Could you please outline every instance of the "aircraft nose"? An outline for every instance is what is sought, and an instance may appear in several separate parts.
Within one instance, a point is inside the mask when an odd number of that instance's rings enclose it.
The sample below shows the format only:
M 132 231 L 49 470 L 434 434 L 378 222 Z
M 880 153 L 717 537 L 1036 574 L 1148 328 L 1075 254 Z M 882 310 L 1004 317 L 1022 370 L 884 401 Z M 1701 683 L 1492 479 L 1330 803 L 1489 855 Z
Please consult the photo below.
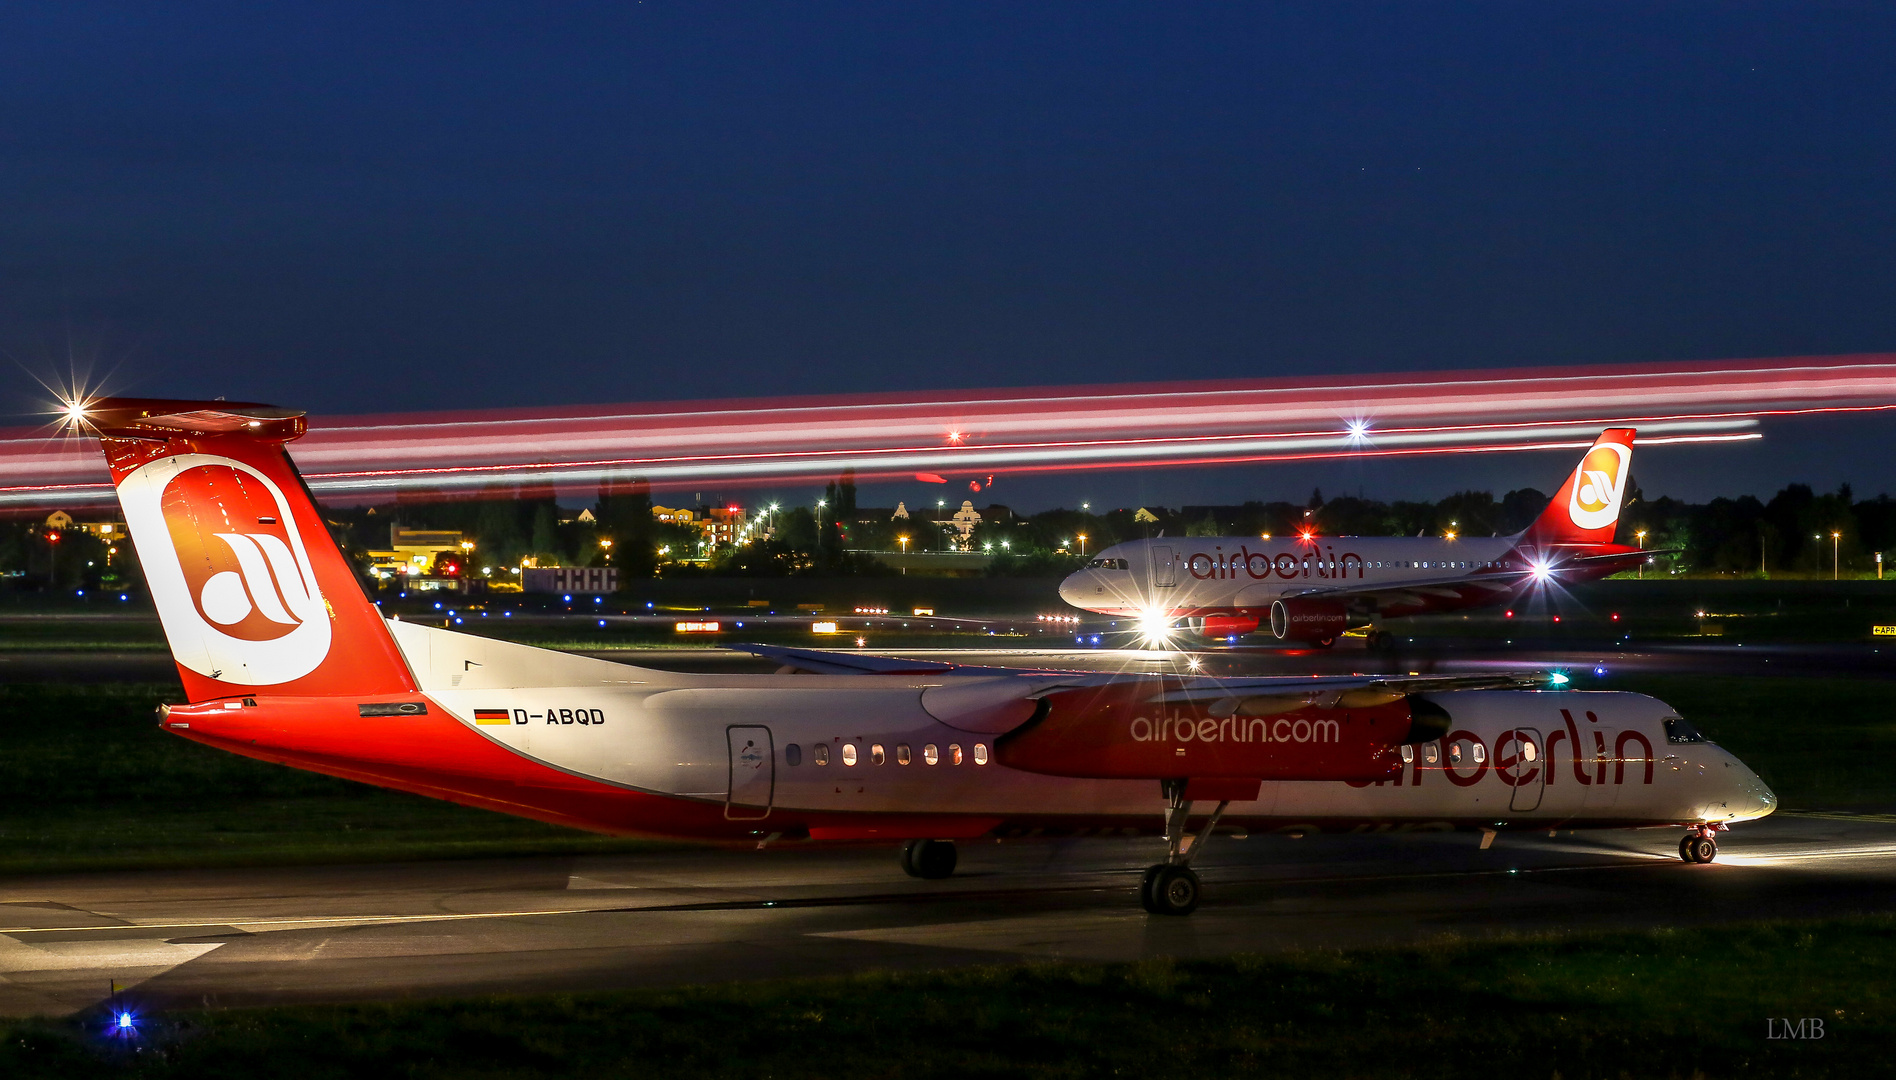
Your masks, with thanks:
M 1081 570 L 1068 575 L 1062 582 L 1059 588 L 1059 594 L 1062 600 L 1071 606 L 1082 607 L 1081 600 L 1083 594 L 1084 580 L 1090 572 L 1086 570 Z
M 1734 757 L 1731 763 L 1731 770 L 1735 775 L 1735 790 L 1730 793 L 1728 804 L 1735 820 L 1747 820 L 1766 817 L 1778 808 L 1778 798 L 1765 782 L 1752 770 Z

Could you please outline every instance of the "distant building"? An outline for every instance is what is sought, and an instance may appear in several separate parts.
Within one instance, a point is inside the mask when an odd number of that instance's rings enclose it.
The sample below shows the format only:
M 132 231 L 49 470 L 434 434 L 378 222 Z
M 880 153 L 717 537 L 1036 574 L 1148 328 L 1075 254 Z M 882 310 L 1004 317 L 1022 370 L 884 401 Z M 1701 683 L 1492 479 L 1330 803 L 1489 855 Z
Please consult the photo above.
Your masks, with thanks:
M 56 530 L 76 530 L 103 540 L 109 543 L 115 543 L 127 537 L 127 527 L 122 521 L 77 521 L 66 511 L 55 511 L 46 518 L 44 523 L 46 528 Z
M 982 520 L 982 515 L 974 509 L 971 501 L 965 499 L 961 508 L 952 515 L 949 524 L 955 533 L 953 540 L 956 550 L 963 552 L 970 552 L 974 549 L 973 530 Z
M 909 520 L 909 514 L 906 508 L 905 501 L 899 501 L 898 505 L 891 516 L 891 520 L 898 520 L 905 521 Z
M 390 524 L 390 548 L 368 552 L 373 574 L 380 579 L 400 574 L 420 578 L 429 575 L 438 556 L 449 552 L 457 557 L 465 555 L 463 547 L 464 535 L 460 530 L 425 530 L 404 528 L 396 524 Z
M 549 594 L 601 594 L 614 592 L 617 588 L 618 572 L 617 567 L 525 567 L 522 571 L 523 592 Z
M 745 510 L 740 506 L 733 505 L 722 507 L 702 507 L 699 513 L 698 525 L 707 543 L 712 546 L 728 545 L 734 542 L 737 531 L 745 522 Z
M 652 511 L 655 521 L 678 524 L 691 524 L 697 519 L 697 515 L 689 509 L 677 508 L 670 508 L 654 505 Z

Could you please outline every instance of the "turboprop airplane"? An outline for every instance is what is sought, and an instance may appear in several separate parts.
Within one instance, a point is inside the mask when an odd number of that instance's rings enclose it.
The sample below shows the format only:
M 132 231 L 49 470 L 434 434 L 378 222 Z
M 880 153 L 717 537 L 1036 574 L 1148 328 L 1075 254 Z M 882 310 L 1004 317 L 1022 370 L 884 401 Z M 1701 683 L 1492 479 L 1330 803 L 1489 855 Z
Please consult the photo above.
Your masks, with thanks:
M 1166 856 L 1146 872 L 1140 894 L 1148 912 L 1183 915 L 1197 907 L 1201 888 L 1190 861 L 1215 830 L 1482 829 L 1683 826 L 1682 859 L 1710 862 L 1718 830 L 1772 812 L 1776 798 L 1751 771 L 1654 698 L 1624 693 L 1545 692 L 1541 675 L 1291 677 L 1242 679 L 989 668 L 760 645 L 744 647 L 783 665 L 775 675 L 681 674 L 580 657 L 383 617 L 338 549 L 284 447 L 306 430 L 303 414 L 262 405 L 108 398 L 73 410 L 99 437 L 188 701 L 160 709 L 163 730 L 245 756 L 576 828 L 734 844 L 900 841 L 905 871 L 928 879 L 953 873 L 957 841 L 990 836 L 1163 834 Z
M 1502 603 L 1539 584 L 1591 580 L 1632 568 L 1655 553 L 1613 542 L 1630 466 L 1635 429 L 1615 428 L 1602 433 L 1537 520 L 1520 534 L 1497 538 L 1421 538 L 1323 537 L 1308 529 L 1289 539 L 1242 537 L 1158 538 L 1109 546 L 1063 582 L 1059 593 L 1067 603 L 1084 610 L 1136 619 L 1147 638 L 1166 638 L 1179 621 L 1209 639 L 1248 634 L 1267 624 L 1274 637 L 1328 648 L 1347 630 L 1368 626 L 1371 647 L 1393 644 L 1393 636 L 1381 626 L 1383 619 Z

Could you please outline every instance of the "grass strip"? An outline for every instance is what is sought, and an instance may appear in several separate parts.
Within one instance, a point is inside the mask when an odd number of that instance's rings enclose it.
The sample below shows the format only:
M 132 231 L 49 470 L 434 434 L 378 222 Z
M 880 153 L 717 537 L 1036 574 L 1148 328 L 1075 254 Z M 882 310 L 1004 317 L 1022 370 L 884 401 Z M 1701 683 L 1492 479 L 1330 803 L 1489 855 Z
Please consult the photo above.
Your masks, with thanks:
M 1313 952 L 1193 962 L 1159 959 L 1128 965 L 1063 964 L 863 975 L 648 991 L 197 1012 L 147 1017 L 138 1050 L 111 1050 L 102 1019 L 14 1024 L 0 1039 L 0 1074 L 14 1077 L 301 1078 L 834 1077 L 1350 1076 L 1424 1078 L 1490 1074 L 1536 1077 L 1811 1077 L 1887 1075 L 1887 1044 L 1896 1031 L 1896 917 L 1869 917 L 1728 927 L 1444 942 L 1410 948 Z M 1803 1024 L 1804 1039 L 1780 1038 L 1786 1021 Z

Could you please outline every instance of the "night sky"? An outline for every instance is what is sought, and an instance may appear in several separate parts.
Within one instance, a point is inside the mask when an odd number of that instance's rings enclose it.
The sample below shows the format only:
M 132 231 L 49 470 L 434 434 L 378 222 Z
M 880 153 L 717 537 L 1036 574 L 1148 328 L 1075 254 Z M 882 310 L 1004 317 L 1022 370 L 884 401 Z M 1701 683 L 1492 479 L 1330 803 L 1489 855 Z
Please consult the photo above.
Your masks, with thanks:
M 321 413 L 1060 383 L 1896 351 L 1896 8 L 1881 4 L 719 5 L 601 5 L 12 5 L 0 14 L 0 348 L 16 365 L 0 386 L 8 424 L 47 398 L 32 381 L 78 367 L 116 392 L 268 400 Z M 1476 487 L 1555 486 L 1571 455 L 1532 454 L 1463 461 L 1002 480 L 990 497 L 1019 505 L 1301 498 L 1315 484 L 1390 498 Z M 1648 494 L 1768 493 L 1788 480 L 1886 490 L 1896 419 L 1775 423 L 1753 449 L 1653 449 L 1634 466 Z

